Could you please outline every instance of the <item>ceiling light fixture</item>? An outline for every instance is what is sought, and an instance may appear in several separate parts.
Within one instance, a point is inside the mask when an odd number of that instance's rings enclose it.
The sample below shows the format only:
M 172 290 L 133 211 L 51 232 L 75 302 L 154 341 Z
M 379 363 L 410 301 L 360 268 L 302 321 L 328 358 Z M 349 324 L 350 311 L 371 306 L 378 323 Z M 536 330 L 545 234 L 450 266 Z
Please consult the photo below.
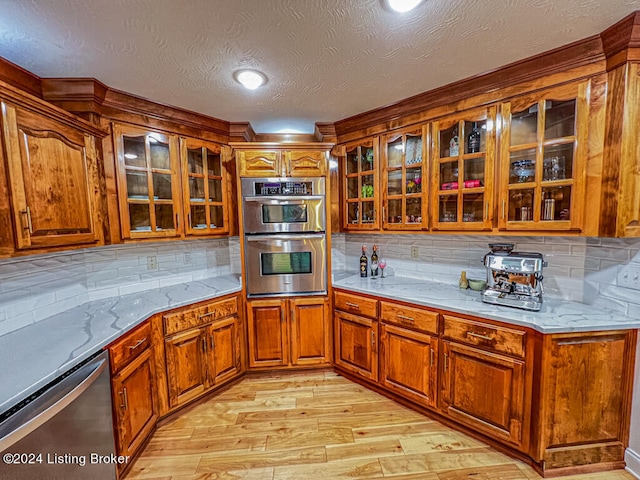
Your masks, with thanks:
M 422 2 L 422 0 L 387 0 L 389 7 L 393 10 L 400 13 L 404 13 L 409 11 L 415 8 L 418 4 Z
M 247 89 L 254 90 L 266 83 L 266 76 L 262 73 L 258 71 L 254 70 L 239 70 L 234 73 L 234 78 Z

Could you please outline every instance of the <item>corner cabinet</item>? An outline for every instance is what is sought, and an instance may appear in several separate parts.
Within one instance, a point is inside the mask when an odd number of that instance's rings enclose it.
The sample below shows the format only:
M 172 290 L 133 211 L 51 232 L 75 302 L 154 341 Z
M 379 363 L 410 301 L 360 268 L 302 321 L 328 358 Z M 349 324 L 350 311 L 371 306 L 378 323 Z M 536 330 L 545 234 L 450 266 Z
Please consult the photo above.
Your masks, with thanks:
M 503 230 L 524 230 L 581 231 L 583 224 L 585 193 L 588 119 L 589 111 L 589 82 L 585 81 L 521 97 L 501 105 L 501 114 L 503 121 L 500 159 L 500 199 L 499 228 Z
M 325 365 L 330 363 L 330 340 L 328 316 L 328 299 L 324 297 L 304 297 L 288 299 L 259 299 L 247 301 L 248 344 L 249 348 L 249 364 L 250 368 L 300 366 L 307 365 Z
M 101 206 L 100 174 L 96 149 L 96 136 L 99 138 L 107 134 L 87 123 L 51 106 L 38 110 L 39 105 L 33 99 L 29 108 L 2 100 L 2 132 L 4 147 L 7 157 L 7 172 L 11 194 L 11 210 L 15 227 L 15 243 L 17 249 L 27 249 L 96 244 L 103 243 Z
M 433 160 L 431 217 L 433 230 L 491 230 L 494 188 L 496 140 L 496 106 L 469 111 L 463 114 L 447 117 L 433 123 L 432 156 Z
M 220 145 L 202 140 L 185 138 L 122 124 L 113 124 L 117 169 L 118 193 L 122 235 L 126 239 L 156 238 L 213 235 L 223 234 L 229 231 L 229 205 L 228 181 Z
M 424 126 L 383 136 L 381 149 L 382 155 L 382 227 L 386 230 L 420 230 L 428 228 L 428 212 L 427 208 L 428 192 L 428 164 L 427 160 L 428 126 Z
M 380 207 L 379 166 L 379 137 L 374 137 L 345 145 L 345 153 L 342 160 L 344 210 L 343 215 L 343 229 L 347 231 L 376 230 L 380 229 L 380 219 L 379 215 Z

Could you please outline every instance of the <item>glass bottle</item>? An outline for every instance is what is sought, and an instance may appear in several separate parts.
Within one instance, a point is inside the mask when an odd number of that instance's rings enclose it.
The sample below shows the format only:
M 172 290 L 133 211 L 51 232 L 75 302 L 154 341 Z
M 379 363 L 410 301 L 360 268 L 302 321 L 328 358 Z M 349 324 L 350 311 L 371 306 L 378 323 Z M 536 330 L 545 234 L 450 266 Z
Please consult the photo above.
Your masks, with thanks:
M 360 276 L 363 277 L 367 277 L 368 275 L 368 258 L 366 254 L 366 245 L 362 245 L 362 253 L 360 259 Z
M 374 244 L 372 248 L 373 249 L 371 257 L 371 277 L 375 279 L 378 275 L 378 261 L 377 246 Z
M 462 271 L 461 274 L 459 281 L 459 288 L 462 289 L 467 289 L 469 286 L 468 280 L 466 275 L 466 271 Z
M 452 137 L 449 144 L 450 148 L 449 151 L 449 155 L 450 157 L 454 157 L 459 155 L 459 142 L 457 128 L 454 128 Z
M 477 127 L 477 122 L 473 122 L 471 130 L 467 137 L 467 153 L 476 153 L 480 151 L 481 141 L 481 136 L 480 132 Z

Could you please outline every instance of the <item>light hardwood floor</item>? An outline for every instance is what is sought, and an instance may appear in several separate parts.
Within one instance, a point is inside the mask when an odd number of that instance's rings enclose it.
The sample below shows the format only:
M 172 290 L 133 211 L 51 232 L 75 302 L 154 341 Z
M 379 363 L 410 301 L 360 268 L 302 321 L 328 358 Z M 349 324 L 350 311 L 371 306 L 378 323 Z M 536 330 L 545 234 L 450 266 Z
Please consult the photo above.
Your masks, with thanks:
M 235 479 L 258 480 L 321 480 L 391 478 L 399 480 L 520 480 L 540 478 L 531 468 L 466 435 L 462 434 L 331 372 L 311 372 L 246 378 L 226 391 L 192 408 L 159 427 L 127 476 L 126 480 L 146 479 L 159 480 L 228 480 Z M 563 477 L 578 480 L 633 480 L 632 476 L 620 469 L 614 472 Z

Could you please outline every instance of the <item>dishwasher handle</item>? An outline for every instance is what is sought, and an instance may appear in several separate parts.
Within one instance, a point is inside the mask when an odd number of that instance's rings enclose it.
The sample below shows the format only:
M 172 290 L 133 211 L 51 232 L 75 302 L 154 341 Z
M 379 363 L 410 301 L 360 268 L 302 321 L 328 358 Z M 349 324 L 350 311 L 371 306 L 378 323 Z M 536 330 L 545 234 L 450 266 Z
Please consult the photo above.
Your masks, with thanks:
M 87 365 L 77 372 L 82 374 L 82 378 L 75 380 L 76 384 L 66 395 L 38 414 L 0 438 L 0 452 L 4 451 L 37 429 L 71 404 L 93 384 L 107 367 L 108 364 L 106 355 L 94 362 Z M 93 367 L 90 371 L 86 372 L 87 367 Z M 46 396 L 48 392 L 44 392 L 42 396 Z M 72 379 L 75 375 L 68 377 Z

